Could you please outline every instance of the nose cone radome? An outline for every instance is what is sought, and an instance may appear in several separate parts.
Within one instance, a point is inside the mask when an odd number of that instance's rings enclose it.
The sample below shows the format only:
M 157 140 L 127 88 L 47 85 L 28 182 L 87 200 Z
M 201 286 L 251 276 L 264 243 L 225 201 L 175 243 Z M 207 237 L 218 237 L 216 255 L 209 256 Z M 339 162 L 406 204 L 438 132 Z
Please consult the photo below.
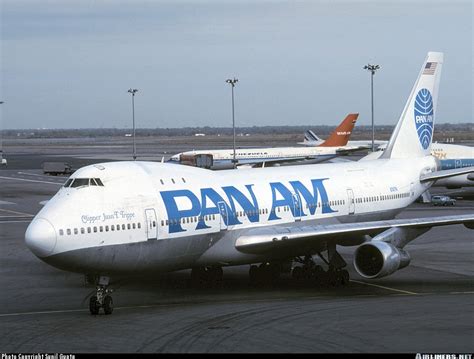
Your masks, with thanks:
M 56 245 L 57 237 L 56 232 L 54 228 L 50 222 L 45 219 L 41 218 L 36 218 L 29 225 L 25 234 L 25 242 L 28 247 L 36 256 L 41 257 L 46 257 L 52 253 Z

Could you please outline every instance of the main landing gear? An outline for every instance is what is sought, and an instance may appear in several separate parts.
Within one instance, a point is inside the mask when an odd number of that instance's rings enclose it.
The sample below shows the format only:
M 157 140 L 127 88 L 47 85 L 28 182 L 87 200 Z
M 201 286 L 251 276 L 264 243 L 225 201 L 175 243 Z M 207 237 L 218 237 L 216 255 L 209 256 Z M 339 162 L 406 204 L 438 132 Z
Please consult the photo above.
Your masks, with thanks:
M 299 282 L 309 281 L 314 283 L 319 286 L 331 286 L 335 287 L 347 284 L 349 281 L 349 272 L 342 267 L 346 266 L 338 267 L 328 262 L 319 252 L 318 254 L 328 266 L 328 269 L 325 271 L 322 266 L 316 264 L 310 255 L 306 255 L 304 259 L 296 258 L 295 261 L 304 265 L 294 267 L 292 271 L 292 278 Z
M 112 314 L 113 310 L 113 300 L 109 293 L 110 293 L 114 290 L 108 289 L 109 281 L 109 277 L 104 276 L 100 276 L 98 279 L 96 289 L 96 294 L 91 297 L 89 303 L 89 307 L 91 315 L 97 315 L 102 307 L 106 315 Z
M 345 285 L 350 281 L 349 272 L 343 268 L 348 265 L 336 250 L 335 244 L 328 244 L 327 259 L 320 253 L 317 254 L 327 266 L 327 270 L 324 270 L 322 266 L 316 264 L 311 254 L 309 254 L 304 257 L 297 257 L 293 261 L 302 265 L 292 267 L 291 274 L 292 278 L 298 283 L 311 283 L 320 286 L 330 286 L 335 287 Z M 251 265 L 249 272 L 249 277 L 250 285 L 256 286 L 276 284 L 284 268 L 281 264 L 275 263 L 263 263 L 259 265 Z
M 223 275 L 223 271 L 222 267 L 197 267 L 192 269 L 190 281 L 191 281 L 191 286 L 195 288 L 204 287 L 209 287 L 214 288 L 220 286 L 222 282 Z

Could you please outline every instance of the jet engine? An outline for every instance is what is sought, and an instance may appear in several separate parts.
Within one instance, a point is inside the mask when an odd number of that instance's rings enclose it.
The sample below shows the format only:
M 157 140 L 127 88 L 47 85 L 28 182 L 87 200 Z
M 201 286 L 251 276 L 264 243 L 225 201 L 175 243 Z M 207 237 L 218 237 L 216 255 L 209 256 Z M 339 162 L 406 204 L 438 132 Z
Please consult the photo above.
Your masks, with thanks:
M 387 276 L 402 268 L 406 267 L 410 262 L 410 257 L 408 253 L 402 249 L 396 247 L 389 243 L 381 241 L 371 241 L 361 245 L 356 249 L 354 257 L 354 266 L 357 272 L 363 277 L 369 279 L 379 278 Z

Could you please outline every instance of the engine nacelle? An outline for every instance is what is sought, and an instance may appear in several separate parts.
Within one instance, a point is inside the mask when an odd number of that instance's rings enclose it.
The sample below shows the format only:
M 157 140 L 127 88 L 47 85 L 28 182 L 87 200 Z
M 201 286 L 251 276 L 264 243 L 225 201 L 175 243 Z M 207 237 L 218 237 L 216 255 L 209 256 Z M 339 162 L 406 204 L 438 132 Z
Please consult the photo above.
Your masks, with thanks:
M 410 257 L 407 252 L 392 245 L 392 244 L 381 241 L 371 241 L 361 245 L 356 249 L 354 257 L 354 266 L 357 272 L 363 277 L 369 279 L 380 278 L 391 274 L 398 270 L 407 266 L 410 262 Z

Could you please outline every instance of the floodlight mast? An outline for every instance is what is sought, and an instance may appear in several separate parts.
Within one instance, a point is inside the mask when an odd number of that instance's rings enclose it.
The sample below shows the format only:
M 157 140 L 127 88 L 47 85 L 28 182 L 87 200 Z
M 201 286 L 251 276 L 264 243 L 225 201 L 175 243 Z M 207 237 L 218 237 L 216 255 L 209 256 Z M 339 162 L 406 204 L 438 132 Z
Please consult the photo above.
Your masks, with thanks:
M 232 116 L 233 136 L 233 160 L 232 160 L 234 170 L 236 167 L 237 162 L 236 157 L 236 141 L 235 124 L 234 103 L 234 89 L 235 85 L 238 81 L 239 80 L 234 77 L 233 79 L 228 79 L 225 81 L 231 85 L 232 93 Z
M 373 79 L 376 72 L 380 67 L 379 65 L 375 65 L 369 64 L 364 66 L 364 70 L 365 69 L 371 72 L 371 108 L 372 128 L 372 152 L 376 151 L 375 150 L 375 138 L 374 117 L 374 104 L 373 83 Z
M 132 108 L 133 134 L 133 160 L 135 161 L 137 156 L 136 155 L 136 149 L 135 130 L 135 125 L 134 106 L 134 97 L 136 92 L 138 92 L 138 89 L 134 89 L 130 88 L 127 93 L 131 93 L 132 97 Z

